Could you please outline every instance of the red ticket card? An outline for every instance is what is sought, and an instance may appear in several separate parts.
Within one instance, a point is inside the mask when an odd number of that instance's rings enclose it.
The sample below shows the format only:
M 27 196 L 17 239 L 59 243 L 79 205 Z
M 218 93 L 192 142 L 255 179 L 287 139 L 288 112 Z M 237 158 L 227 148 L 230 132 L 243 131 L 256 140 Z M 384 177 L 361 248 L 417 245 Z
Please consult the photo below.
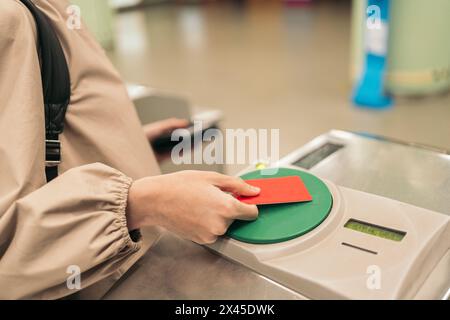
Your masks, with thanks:
M 273 178 L 267 178 L 251 180 L 246 180 L 247 183 L 254 186 L 259 187 L 261 190 L 260 195 L 247 197 L 243 196 L 238 196 L 237 199 L 245 203 L 250 204 L 262 205 L 287 203 L 312 201 L 312 197 L 303 182 L 299 176 L 287 176 L 289 177 Z

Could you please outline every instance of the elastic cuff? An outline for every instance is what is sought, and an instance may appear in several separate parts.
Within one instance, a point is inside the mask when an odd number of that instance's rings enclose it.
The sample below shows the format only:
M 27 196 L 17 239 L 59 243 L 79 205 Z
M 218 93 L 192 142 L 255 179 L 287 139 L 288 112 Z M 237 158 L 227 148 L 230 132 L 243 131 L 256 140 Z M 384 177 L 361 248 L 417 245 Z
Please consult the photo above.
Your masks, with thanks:
M 132 183 L 132 179 L 126 176 L 122 172 L 117 171 L 117 176 L 115 177 L 119 183 L 117 184 L 119 189 L 117 193 L 117 206 L 113 210 L 116 216 L 116 222 L 122 234 L 122 239 L 124 240 L 119 248 L 117 253 L 124 251 L 129 251 L 134 252 L 138 251 L 141 247 L 141 237 L 136 235 L 134 231 L 129 232 L 127 224 L 126 213 L 129 189 L 130 189 Z

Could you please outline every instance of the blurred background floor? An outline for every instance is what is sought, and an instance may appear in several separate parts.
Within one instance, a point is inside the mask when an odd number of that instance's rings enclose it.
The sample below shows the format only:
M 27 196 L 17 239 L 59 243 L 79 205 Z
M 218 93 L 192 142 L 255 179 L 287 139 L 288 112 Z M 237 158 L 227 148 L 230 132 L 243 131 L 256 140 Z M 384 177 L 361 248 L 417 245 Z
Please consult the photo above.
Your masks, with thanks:
M 120 13 L 117 18 L 116 33 L 116 48 L 108 54 L 126 81 L 143 84 L 187 97 L 196 105 L 222 110 L 225 115 L 223 128 L 280 128 L 280 152 L 282 156 L 290 152 L 317 136 L 331 129 L 338 129 L 369 132 L 408 141 L 418 142 L 450 150 L 450 95 L 417 99 L 397 99 L 395 107 L 389 110 L 377 111 L 356 108 L 350 104 L 351 87 L 349 74 L 350 34 L 350 1 L 331 1 L 319 1 L 312 6 L 287 7 L 279 1 L 247 1 L 213 2 L 205 5 L 185 4 L 160 4 Z M 227 167 L 230 174 L 236 173 L 242 166 L 235 165 Z

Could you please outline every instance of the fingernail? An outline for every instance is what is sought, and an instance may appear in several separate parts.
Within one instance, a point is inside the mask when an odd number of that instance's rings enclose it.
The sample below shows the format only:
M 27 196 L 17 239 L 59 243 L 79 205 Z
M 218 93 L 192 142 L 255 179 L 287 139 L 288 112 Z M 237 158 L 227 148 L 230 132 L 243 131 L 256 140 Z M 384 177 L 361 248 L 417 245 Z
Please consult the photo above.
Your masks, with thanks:
M 256 192 L 260 192 L 260 188 L 259 187 L 251 186 L 249 187 L 253 190 L 252 191 Z

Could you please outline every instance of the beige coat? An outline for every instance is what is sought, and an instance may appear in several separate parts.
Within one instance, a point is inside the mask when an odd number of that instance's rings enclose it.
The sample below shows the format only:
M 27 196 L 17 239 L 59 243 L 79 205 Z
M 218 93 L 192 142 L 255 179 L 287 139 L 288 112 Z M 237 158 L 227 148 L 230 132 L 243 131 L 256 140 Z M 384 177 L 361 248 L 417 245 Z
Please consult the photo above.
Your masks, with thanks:
M 66 10 L 68 3 L 63 0 L 34 0 L 35 4 L 50 18 L 60 38 L 70 68 L 72 95 L 66 118 L 65 131 L 61 137 L 63 158 L 59 177 L 47 184 L 44 169 L 44 111 L 37 46 L 36 31 L 32 14 L 17 0 L 0 0 L 0 248 L 0 299 L 29 298 L 58 298 L 73 293 L 66 284 L 68 266 L 76 265 L 82 270 L 81 284 L 84 288 L 114 273 L 122 273 L 139 255 L 141 243 L 134 243 L 129 237 L 125 214 L 128 190 L 132 179 L 159 173 L 153 154 L 145 138 L 135 111 L 119 76 L 99 46 L 85 28 L 73 31 L 66 27 Z

